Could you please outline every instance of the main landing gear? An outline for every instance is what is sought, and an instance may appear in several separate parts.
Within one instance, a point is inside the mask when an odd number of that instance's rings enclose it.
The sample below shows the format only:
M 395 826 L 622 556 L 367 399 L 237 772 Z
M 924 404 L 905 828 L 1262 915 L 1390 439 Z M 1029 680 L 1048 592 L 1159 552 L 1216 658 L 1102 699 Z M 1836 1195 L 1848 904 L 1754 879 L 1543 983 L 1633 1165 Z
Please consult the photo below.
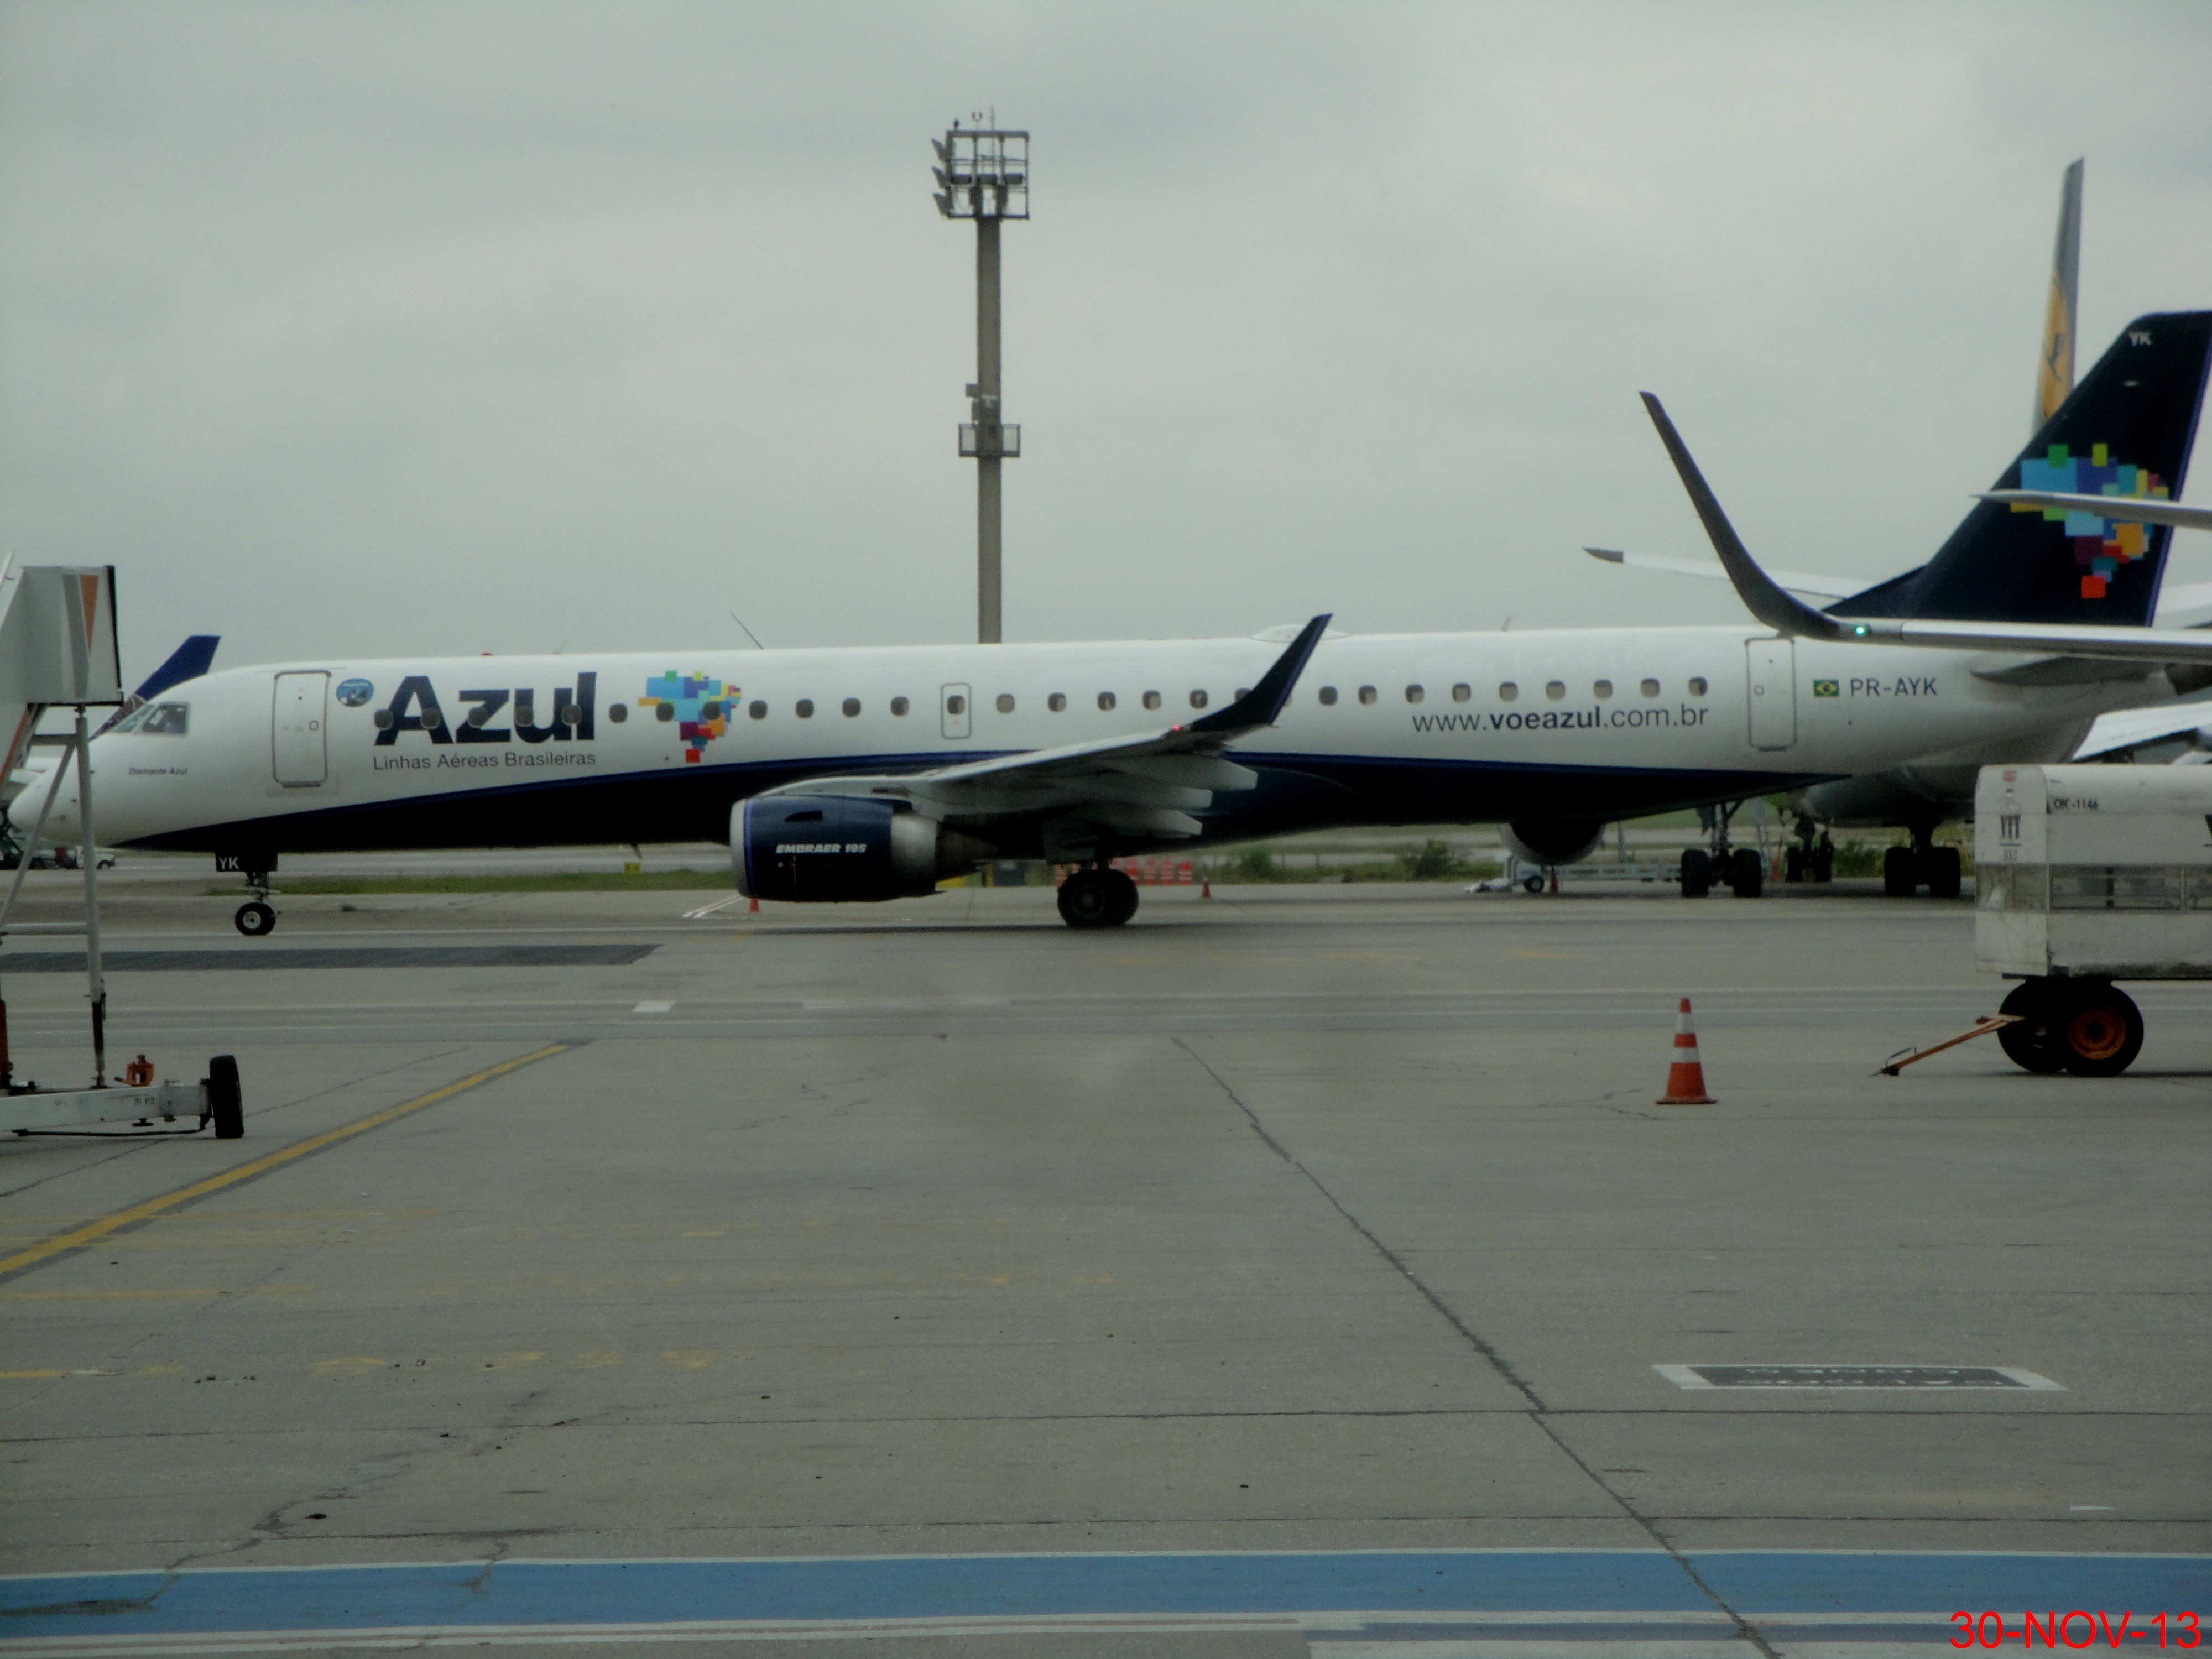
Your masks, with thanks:
M 1060 913 L 1066 924 L 1079 930 L 1118 927 L 1127 923 L 1137 911 L 1139 894 L 1133 880 L 1123 872 L 1102 866 L 1082 868 L 1070 874 L 1059 888 L 1057 902 Z
M 1784 883 L 1827 884 L 1832 879 L 1835 849 L 1832 836 L 1808 814 L 1801 812 L 1797 815 L 1795 842 L 1784 849 Z
M 1717 884 L 1726 884 L 1738 898 L 1757 898 L 1762 895 L 1765 872 L 1765 861 L 1755 848 L 1730 848 L 1728 831 L 1729 821 L 1743 802 L 1738 801 L 1698 809 L 1701 822 L 1711 832 L 1710 849 L 1686 848 L 1681 856 L 1679 878 L 1685 898 L 1703 898 Z
M 2001 1048 L 2014 1062 L 2029 1072 L 2049 1073 L 2064 1070 L 2083 1077 L 2112 1077 L 2125 1070 L 2137 1056 L 2143 1041 L 2144 1023 L 2136 1003 L 2106 980 L 2037 977 L 2022 981 L 2007 995 L 1999 1012 L 2020 1017 L 2020 1023 L 2006 1025 L 1996 1033 Z
M 1911 897 L 1923 885 L 1931 898 L 1957 898 L 1961 893 L 1962 867 L 1960 854 L 1956 848 L 1937 846 L 1933 842 L 1934 823 L 1925 822 L 1911 825 L 1911 847 L 1892 847 L 1886 851 L 1883 862 L 1884 892 L 1887 896 Z

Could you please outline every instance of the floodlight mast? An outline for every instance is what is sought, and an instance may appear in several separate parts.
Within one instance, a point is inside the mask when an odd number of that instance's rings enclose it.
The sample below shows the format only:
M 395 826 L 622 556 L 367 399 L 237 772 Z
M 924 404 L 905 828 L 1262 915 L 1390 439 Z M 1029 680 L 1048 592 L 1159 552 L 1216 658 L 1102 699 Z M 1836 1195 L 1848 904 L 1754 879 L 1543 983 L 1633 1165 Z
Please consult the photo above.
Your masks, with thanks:
M 1000 232 L 1002 220 L 1029 218 L 1028 131 L 961 127 L 957 122 L 941 141 L 932 140 L 939 164 L 932 171 L 938 187 L 933 201 L 946 219 L 973 219 L 976 226 L 977 378 L 965 388 L 971 404 L 969 421 L 959 428 L 959 454 L 978 464 L 978 635 L 980 643 L 1001 642 L 1001 461 L 1020 455 L 1020 427 L 1003 422 L 1000 399 Z

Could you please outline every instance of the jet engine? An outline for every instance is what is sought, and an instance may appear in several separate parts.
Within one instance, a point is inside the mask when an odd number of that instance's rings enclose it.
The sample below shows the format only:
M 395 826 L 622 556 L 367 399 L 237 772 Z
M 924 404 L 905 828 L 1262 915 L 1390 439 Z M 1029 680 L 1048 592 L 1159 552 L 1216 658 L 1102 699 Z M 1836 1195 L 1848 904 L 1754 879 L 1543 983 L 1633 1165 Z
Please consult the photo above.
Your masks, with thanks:
M 1525 820 L 1501 826 L 1501 836 L 1508 850 L 1523 863 L 1541 866 L 1564 866 L 1579 862 L 1598 848 L 1607 826 L 1605 821 L 1577 818 Z
M 962 873 L 993 853 L 992 847 L 888 801 L 841 796 L 777 795 L 739 802 L 732 810 L 731 846 L 738 889 L 750 897 L 800 902 L 872 902 L 932 893 L 941 878 Z

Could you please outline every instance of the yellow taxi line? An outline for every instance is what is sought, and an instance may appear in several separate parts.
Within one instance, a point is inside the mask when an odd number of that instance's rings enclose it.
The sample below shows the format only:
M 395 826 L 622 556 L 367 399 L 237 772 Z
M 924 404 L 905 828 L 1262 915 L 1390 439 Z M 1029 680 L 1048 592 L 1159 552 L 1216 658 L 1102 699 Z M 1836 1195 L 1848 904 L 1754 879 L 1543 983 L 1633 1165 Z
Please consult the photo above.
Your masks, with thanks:
M 83 1248 L 120 1229 L 150 1218 L 173 1207 L 215 1193 L 356 1135 L 364 1133 L 531 1064 L 565 1051 L 573 1045 L 556 1043 L 487 1068 L 407 1102 L 378 1111 L 354 1122 L 317 1134 L 222 1173 L 92 1221 L 0 1260 L 0 1276 L 23 1271 L 73 1249 Z

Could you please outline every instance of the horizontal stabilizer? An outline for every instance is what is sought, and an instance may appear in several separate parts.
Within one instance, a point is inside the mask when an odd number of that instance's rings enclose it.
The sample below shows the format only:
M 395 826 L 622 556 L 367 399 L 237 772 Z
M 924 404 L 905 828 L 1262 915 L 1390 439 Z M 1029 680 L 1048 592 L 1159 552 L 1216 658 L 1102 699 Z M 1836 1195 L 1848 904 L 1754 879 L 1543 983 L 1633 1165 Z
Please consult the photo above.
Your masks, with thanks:
M 1729 580 L 1725 568 L 1709 561 L 1680 559 L 1585 546 L 1583 552 L 1601 561 L 1631 568 L 1717 580 Z M 1768 573 L 1787 591 L 1823 598 L 1843 599 L 1863 589 L 1864 580 L 1779 570 Z
M 2157 525 L 2185 529 L 2212 530 L 2212 507 L 2185 505 L 2165 500 L 2138 496 L 2090 495 L 2045 491 L 2000 489 L 1980 493 L 1977 499 L 2014 507 L 2018 510 L 2042 509 L 2045 514 L 2096 519 L 2111 522 Z

